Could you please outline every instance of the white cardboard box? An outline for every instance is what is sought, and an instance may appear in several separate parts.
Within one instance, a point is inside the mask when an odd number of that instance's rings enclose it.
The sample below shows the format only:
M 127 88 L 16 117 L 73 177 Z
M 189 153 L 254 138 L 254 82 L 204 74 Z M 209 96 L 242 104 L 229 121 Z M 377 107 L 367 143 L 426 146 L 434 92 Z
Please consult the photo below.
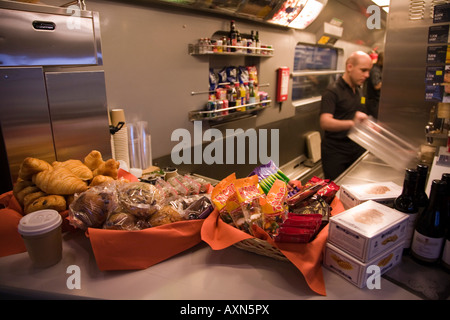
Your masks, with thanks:
M 364 288 L 368 282 L 373 283 L 377 280 L 372 277 L 376 277 L 379 270 L 379 277 L 401 261 L 403 249 L 403 244 L 399 244 L 382 253 L 367 263 L 362 262 L 329 243 L 327 243 L 325 248 L 324 259 L 324 266 L 338 274 L 359 288 Z
M 367 262 L 376 256 L 399 243 L 404 241 L 407 223 L 408 219 L 408 215 L 371 200 L 370 200 L 345 211 L 330 218 L 329 228 L 328 241 L 363 262 Z
M 393 207 L 394 200 L 400 195 L 402 191 L 402 187 L 392 182 L 386 181 L 388 182 L 378 182 L 374 183 L 360 184 L 342 185 L 340 192 L 340 199 L 344 206 L 344 208 L 348 209 L 360 204 L 368 200 L 372 200 L 390 207 Z

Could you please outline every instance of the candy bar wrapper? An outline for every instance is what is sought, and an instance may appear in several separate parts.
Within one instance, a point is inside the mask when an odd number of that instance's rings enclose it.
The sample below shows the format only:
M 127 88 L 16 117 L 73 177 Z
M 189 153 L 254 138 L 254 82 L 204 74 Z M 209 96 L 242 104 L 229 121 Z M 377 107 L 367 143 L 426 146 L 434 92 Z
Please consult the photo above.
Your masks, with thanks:
M 314 177 L 303 186 L 300 191 L 291 196 L 287 199 L 287 204 L 290 206 L 294 206 L 298 203 L 310 197 L 320 190 L 320 189 L 328 184 L 328 181 L 315 177 Z
M 274 240 L 277 242 L 301 243 L 307 243 L 311 240 L 315 233 L 313 230 L 301 228 L 291 227 L 286 227 L 282 226 L 279 231 L 278 235 L 276 235 Z

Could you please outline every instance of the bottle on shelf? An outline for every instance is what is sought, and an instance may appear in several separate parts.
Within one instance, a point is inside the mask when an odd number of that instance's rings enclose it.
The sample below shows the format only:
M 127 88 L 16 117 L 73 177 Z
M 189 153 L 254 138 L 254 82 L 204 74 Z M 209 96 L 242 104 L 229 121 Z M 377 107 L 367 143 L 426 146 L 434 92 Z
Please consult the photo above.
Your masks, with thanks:
M 238 29 L 237 31 L 237 41 L 236 46 L 237 44 L 238 48 L 236 48 L 236 52 L 241 52 L 239 53 L 243 52 L 242 45 L 242 38 L 240 33 Z
M 254 37 L 254 32 L 255 31 L 251 30 L 251 37 L 247 40 L 247 44 L 248 50 L 247 48 L 247 53 L 253 53 L 254 41 L 255 35 Z
M 427 193 L 425 192 L 426 184 L 428 173 L 428 166 L 425 164 L 418 164 L 417 167 L 418 175 L 417 186 L 415 194 L 418 210 L 418 212 L 419 216 L 421 212 L 425 209 L 428 204 L 429 200 Z
M 227 89 L 228 95 L 228 102 L 229 106 L 227 107 L 231 108 L 236 106 L 237 96 L 237 92 L 234 81 L 229 87 L 228 91 Z M 229 110 L 229 113 L 232 113 L 236 111 L 236 109 L 233 109 Z
M 250 81 L 249 90 L 249 104 L 253 104 L 254 105 L 250 105 L 249 108 L 252 109 L 256 107 L 254 104 L 256 103 L 256 94 L 254 85 L 254 81 Z
M 411 254 L 414 259 L 422 263 L 431 264 L 438 262 L 444 242 L 446 232 L 447 210 L 446 198 L 447 186 L 447 182 L 436 179 L 432 181 L 429 204 L 426 208 L 417 218 L 411 248 Z
M 243 105 L 247 104 L 247 100 L 246 97 L 247 95 L 245 87 L 243 82 L 240 82 L 239 91 L 240 106 L 241 105 L 244 107 L 242 107 L 237 110 L 242 111 L 246 111 L 246 107 Z
M 259 32 L 257 29 L 255 36 L 255 49 L 256 47 L 255 53 L 259 54 L 260 52 L 260 45 Z
M 235 52 L 236 51 L 237 41 L 237 32 L 234 20 L 231 20 L 230 25 L 230 30 L 229 35 L 230 41 L 230 45 L 234 47 L 231 48 L 231 52 Z
M 415 169 L 407 168 L 405 174 L 402 192 L 394 201 L 394 208 L 399 211 L 408 214 L 408 220 L 404 245 L 403 254 L 409 253 L 411 244 L 414 227 L 417 216 L 418 211 L 417 204 L 414 197 L 418 178 L 418 171 Z

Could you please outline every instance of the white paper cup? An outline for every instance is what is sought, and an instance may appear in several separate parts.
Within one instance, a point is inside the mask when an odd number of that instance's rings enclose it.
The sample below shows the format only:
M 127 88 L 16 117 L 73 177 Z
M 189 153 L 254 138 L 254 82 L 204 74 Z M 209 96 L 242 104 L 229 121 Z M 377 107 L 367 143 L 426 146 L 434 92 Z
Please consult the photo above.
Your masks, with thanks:
M 62 219 L 60 214 L 56 210 L 52 210 L 41 210 L 33 212 L 21 218 L 18 226 L 18 230 L 22 237 L 28 252 L 29 256 L 32 261 L 34 266 L 41 268 L 48 267 L 57 263 L 62 259 L 62 236 L 61 227 Z

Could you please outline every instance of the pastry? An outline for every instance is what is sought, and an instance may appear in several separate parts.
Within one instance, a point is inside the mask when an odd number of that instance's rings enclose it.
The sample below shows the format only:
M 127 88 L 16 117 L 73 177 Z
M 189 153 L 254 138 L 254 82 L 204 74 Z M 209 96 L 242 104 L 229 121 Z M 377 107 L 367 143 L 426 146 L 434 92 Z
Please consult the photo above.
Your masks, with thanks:
M 91 180 L 93 178 L 93 174 L 91 170 L 84 164 L 79 160 L 76 160 L 73 159 L 62 162 L 60 162 L 56 161 L 52 163 L 53 168 L 64 167 L 68 169 L 82 180 L 87 181 L 87 180 Z
M 136 225 L 136 221 L 137 221 L 136 217 L 129 213 L 119 212 L 121 213 L 115 213 L 109 216 L 103 226 L 104 229 L 121 230 L 135 230 L 137 229 Z
M 66 202 L 64 197 L 59 195 L 49 195 L 38 198 L 31 203 L 24 209 L 25 214 L 27 214 L 36 211 L 46 209 L 51 209 L 55 210 L 59 212 L 66 210 Z
M 118 171 L 120 164 L 119 162 L 114 160 L 115 159 L 110 159 L 105 162 L 104 162 L 92 172 L 94 176 L 101 175 L 103 175 L 112 177 L 113 179 L 117 179 L 118 177 Z
M 48 195 L 44 192 L 40 190 L 39 191 L 33 192 L 26 195 L 23 199 L 23 204 L 24 212 L 28 211 L 26 209 L 30 204 L 36 200 L 41 197 L 47 196 Z
M 102 156 L 100 152 L 96 150 L 92 150 L 84 159 L 84 163 L 89 169 L 93 171 L 99 167 L 104 161 L 103 162 Z
M 148 220 L 151 226 L 154 227 L 179 221 L 183 220 L 183 219 L 177 210 L 175 209 L 170 205 L 165 205 L 157 212 L 152 215 L 149 220 Z
M 87 184 L 68 169 L 61 167 L 59 167 L 52 170 L 48 170 L 42 171 L 33 176 L 33 182 L 43 191 L 49 194 L 68 195 L 82 192 L 87 190 Z
M 98 175 L 94 177 L 90 183 L 90 187 L 102 184 L 107 182 L 114 181 L 114 178 L 113 178 L 109 176 L 102 175 Z
M 108 216 L 114 212 L 118 207 L 118 201 L 116 188 L 97 186 L 77 195 L 69 207 L 69 212 L 70 224 L 78 228 L 85 230 L 90 227 L 98 228 L 102 226 Z
M 26 180 L 30 180 L 33 175 L 39 172 L 46 170 L 51 170 L 52 166 L 47 162 L 46 161 L 31 157 L 26 157 L 23 161 L 20 167 L 19 172 L 18 174 L 20 179 Z
M 19 203 L 22 207 L 23 209 L 24 203 L 24 198 L 29 194 L 40 191 L 38 187 L 35 185 L 31 185 L 29 186 L 24 188 L 19 192 L 15 195 L 16 198 Z
M 132 182 L 130 183 L 126 183 L 119 186 L 119 196 L 120 202 L 124 210 L 134 215 L 139 218 L 143 218 L 147 219 L 157 211 L 159 210 L 164 199 L 163 193 L 153 185 L 151 184 L 140 182 Z

